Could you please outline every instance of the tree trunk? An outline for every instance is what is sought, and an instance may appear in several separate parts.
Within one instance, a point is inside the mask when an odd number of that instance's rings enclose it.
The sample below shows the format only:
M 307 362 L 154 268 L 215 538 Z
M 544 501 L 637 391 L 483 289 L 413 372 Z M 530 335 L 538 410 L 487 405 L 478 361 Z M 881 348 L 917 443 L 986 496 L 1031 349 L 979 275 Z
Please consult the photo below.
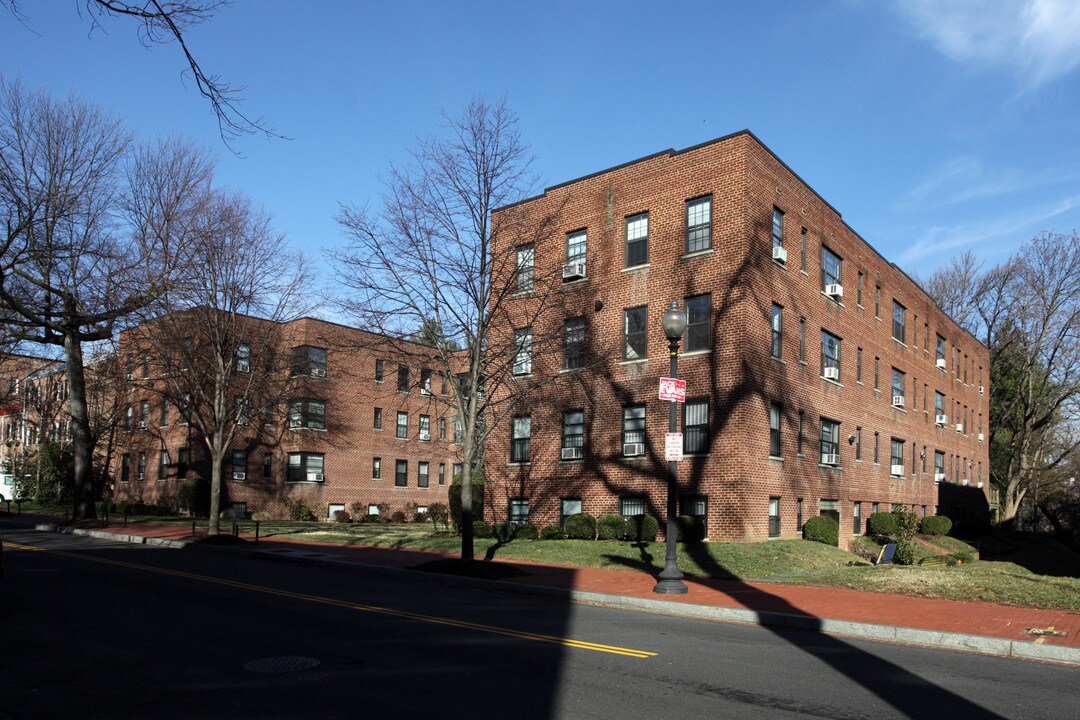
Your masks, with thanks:
M 93 446 L 91 438 L 86 398 L 86 390 L 81 343 L 73 330 L 64 334 L 64 348 L 69 395 L 68 406 L 72 436 L 73 468 L 73 521 L 96 518 L 96 512 L 93 483 L 92 455 Z
M 221 494 L 222 478 L 223 452 L 211 449 L 211 479 L 209 519 L 208 535 L 218 535 L 220 531 Z

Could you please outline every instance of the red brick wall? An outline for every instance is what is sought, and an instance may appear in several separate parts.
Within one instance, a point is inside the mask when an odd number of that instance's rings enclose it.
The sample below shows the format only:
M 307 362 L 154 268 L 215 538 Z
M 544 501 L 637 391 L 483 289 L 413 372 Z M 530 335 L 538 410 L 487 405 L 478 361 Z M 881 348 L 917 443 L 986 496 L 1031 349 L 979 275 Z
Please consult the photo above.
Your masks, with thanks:
M 781 535 L 796 536 L 796 499 L 804 499 L 804 520 L 818 513 L 820 500 L 838 500 L 843 538 L 852 535 L 852 503 L 861 501 L 864 527 L 874 502 L 886 511 L 896 502 L 932 514 L 938 499 L 932 474 L 935 448 L 974 464 L 967 475 L 974 486 L 980 462 L 988 485 L 987 445 L 976 440 L 979 413 L 985 430 L 988 395 L 977 392 L 989 380 L 987 350 L 942 314 L 913 282 L 874 251 L 827 204 L 747 132 L 685 151 L 658 155 L 546 190 L 545 194 L 506 211 L 539 218 L 558 210 L 562 231 L 536 244 L 536 276 L 547 277 L 566 261 L 566 233 L 584 228 L 588 231 L 587 280 L 553 285 L 559 311 L 532 318 L 534 337 L 558 340 L 566 317 L 585 316 L 589 332 L 590 367 L 563 374 L 560 343 L 538 346 L 531 377 L 520 380 L 542 387 L 516 414 L 532 414 L 531 464 L 509 464 L 510 424 L 496 430 L 486 452 L 496 518 L 503 518 L 510 497 L 529 497 L 531 518 L 538 524 L 557 522 L 561 497 L 582 497 L 584 510 L 595 515 L 619 512 L 619 496 L 645 495 L 649 512 L 663 518 L 666 499 L 662 436 L 668 426 L 668 404 L 657 399 L 658 377 L 668 374 L 667 343 L 659 320 L 671 301 L 711 293 L 711 350 L 680 356 L 679 375 L 687 380 L 687 396 L 709 396 L 712 439 L 709 453 L 679 463 L 680 492 L 708 495 L 708 536 L 722 540 L 766 539 L 769 497 L 781 497 Z M 712 194 L 712 251 L 684 257 L 685 201 Z M 623 309 L 648 305 L 648 362 L 621 363 Z M 621 406 L 645 403 L 648 451 L 645 458 L 621 458 Z M 649 211 L 649 265 L 624 270 L 625 217 Z M 561 462 L 561 410 L 585 410 L 586 448 L 584 461 Z M 839 303 L 821 293 L 821 243 L 843 258 L 844 298 Z M 818 437 L 821 416 L 840 421 L 841 463 L 836 470 L 819 464 Z M 821 379 L 821 329 L 843 338 L 840 382 Z M 782 403 L 782 460 L 769 459 L 769 404 Z M 785 266 L 771 260 L 772 208 L 784 211 Z M 770 358 L 772 303 L 784 306 L 783 360 Z M 893 298 L 907 307 L 907 344 L 891 339 Z M 890 477 L 890 438 L 905 439 L 905 476 Z M 892 409 L 892 367 L 906 372 L 906 410 Z M 946 393 L 950 428 L 935 428 L 932 405 L 934 389 Z M 936 333 L 948 340 L 948 371 L 934 369 Z M 954 347 L 974 365 L 965 384 L 952 360 Z M 958 434 L 953 416 L 956 401 L 969 408 L 969 424 Z M 806 318 L 806 363 L 799 362 L 799 318 Z M 858 427 L 862 433 L 862 462 L 846 440 Z M 798 411 L 805 416 L 803 455 L 796 453 Z M 912 471 L 912 442 L 928 454 L 925 474 L 920 459 Z M 807 229 L 806 272 L 801 272 L 801 229 Z M 873 432 L 880 433 L 880 464 L 873 464 Z M 881 287 L 881 318 L 874 317 L 874 288 Z M 880 389 L 873 389 L 874 357 L 880 358 Z M 856 354 L 863 349 L 862 384 L 856 382 Z M 863 273 L 863 303 L 857 304 L 856 289 L 858 273 Z M 496 241 L 495 256 L 514 251 L 505 241 Z M 923 323 L 929 323 L 930 347 L 925 347 Z M 910 387 L 918 379 L 917 405 Z M 521 297 L 521 306 L 538 299 Z M 923 383 L 931 395 L 926 406 Z

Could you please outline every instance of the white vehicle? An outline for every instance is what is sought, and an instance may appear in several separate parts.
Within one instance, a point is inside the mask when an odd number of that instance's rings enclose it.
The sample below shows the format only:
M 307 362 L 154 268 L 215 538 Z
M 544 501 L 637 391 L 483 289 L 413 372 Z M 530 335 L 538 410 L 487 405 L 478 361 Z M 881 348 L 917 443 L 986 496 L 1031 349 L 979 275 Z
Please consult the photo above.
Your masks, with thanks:
M 15 476 L 7 473 L 0 473 L 0 502 L 12 501 L 16 500 Z

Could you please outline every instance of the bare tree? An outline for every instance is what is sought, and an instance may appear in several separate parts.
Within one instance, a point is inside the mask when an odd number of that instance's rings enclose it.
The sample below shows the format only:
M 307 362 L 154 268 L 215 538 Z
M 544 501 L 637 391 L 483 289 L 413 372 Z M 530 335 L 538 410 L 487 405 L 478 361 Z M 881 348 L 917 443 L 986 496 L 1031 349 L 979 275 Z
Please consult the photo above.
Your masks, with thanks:
M 205 445 L 211 464 L 210 534 L 218 534 L 225 461 L 238 438 L 259 436 L 266 427 L 280 428 L 280 406 L 291 387 L 289 367 L 279 362 L 277 351 L 282 345 L 282 325 L 302 314 L 307 272 L 302 258 L 286 250 L 284 237 L 272 231 L 269 216 L 241 196 L 210 192 L 192 220 L 180 264 L 188 270 L 153 307 L 153 315 L 131 334 L 133 347 L 154 355 L 164 379 L 151 388 L 177 407 Z
M 1037 488 L 1080 451 L 1080 438 L 1063 430 L 1080 418 L 1080 239 L 1075 232 L 1069 235 L 1043 232 L 1024 245 L 1018 253 L 1003 264 L 981 273 L 969 252 L 923 283 L 932 297 L 990 349 L 991 401 L 990 424 L 991 480 L 1001 492 L 1000 520 L 1009 521 L 1015 517 L 1028 491 Z
M 143 0 L 139 2 L 122 2 L 118 0 L 84 0 L 85 13 L 93 30 L 104 30 L 103 20 L 118 17 L 133 19 L 139 23 L 139 38 L 144 46 L 161 45 L 175 42 L 179 45 L 186 64 L 185 76 L 192 79 L 198 92 L 210 103 L 217 119 L 222 140 L 235 154 L 234 141 L 244 135 L 260 133 L 269 138 L 283 137 L 266 125 L 262 119 L 250 117 L 240 109 L 242 88 L 229 85 L 219 76 L 207 73 L 195 57 L 185 36 L 190 28 L 210 19 L 219 8 L 228 4 L 227 0 L 191 0 L 184 2 L 164 2 L 157 0 Z M 26 24 L 30 20 L 17 0 L 0 0 L 18 20 Z
M 503 101 L 493 104 L 474 98 L 458 117 L 447 118 L 443 135 L 420 140 L 407 168 L 391 167 L 380 213 L 343 205 L 337 219 L 350 243 L 344 251 L 331 253 L 340 280 L 352 294 L 340 304 L 364 327 L 401 340 L 386 340 L 383 345 L 403 358 L 420 355 L 408 337 L 426 337 L 441 372 L 455 379 L 454 392 L 445 399 L 460 424 L 463 457 L 462 488 L 462 560 L 474 559 L 472 520 L 475 515 L 471 478 L 482 462 L 484 442 L 514 405 L 537 387 L 526 379 L 533 355 L 562 342 L 562 338 L 534 338 L 529 329 L 557 303 L 553 278 L 536 274 L 533 259 L 534 247 L 555 230 L 555 215 L 529 220 L 511 208 L 492 217 L 492 211 L 524 199 L 534 186 L 527 146 L 518 132 L 517 119 Z M 529 297 L 511 312 L 507 300 L 513 295 Z M 492 247 L 511 248 L 493 255 Z

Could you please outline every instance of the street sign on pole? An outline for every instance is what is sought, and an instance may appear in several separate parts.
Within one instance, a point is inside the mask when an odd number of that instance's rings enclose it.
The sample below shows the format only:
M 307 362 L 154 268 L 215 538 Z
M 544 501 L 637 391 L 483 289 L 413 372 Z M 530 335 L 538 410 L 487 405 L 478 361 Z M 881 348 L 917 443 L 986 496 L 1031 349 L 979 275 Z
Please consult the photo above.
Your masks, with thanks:
M 670 432 L 665 434 L 665 459 L 669 462 L 683 460 L 683 434 L 680 432 Z
M 686 381 L 674 378 L 661 377 L 659 383 L 659 399 L 683 403 L 686 396 Z

